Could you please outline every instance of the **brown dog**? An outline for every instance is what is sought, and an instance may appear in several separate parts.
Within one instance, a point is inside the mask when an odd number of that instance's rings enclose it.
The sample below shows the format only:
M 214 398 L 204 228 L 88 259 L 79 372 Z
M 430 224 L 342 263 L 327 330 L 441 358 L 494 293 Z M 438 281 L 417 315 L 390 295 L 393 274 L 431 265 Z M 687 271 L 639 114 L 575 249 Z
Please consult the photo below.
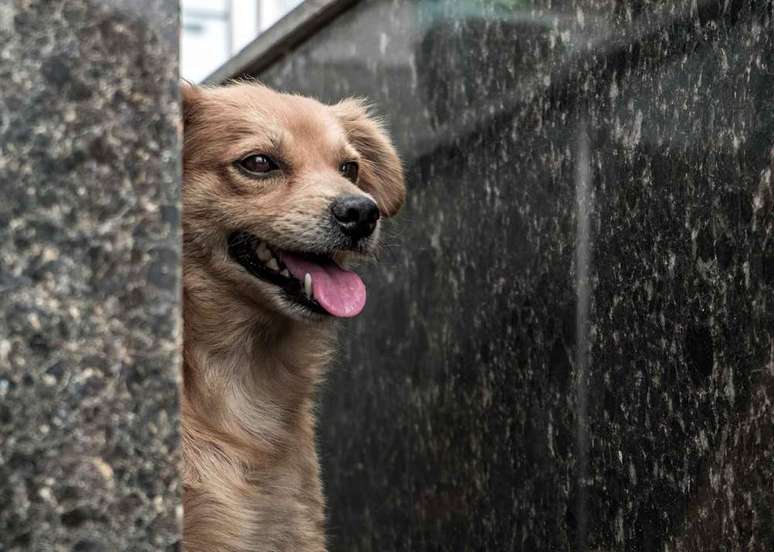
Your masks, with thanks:
M 386 134 L 360 101 L 350 99 L 329 107 L 309 98 L 280 94 L 258 84 L 238 84 L 214 89 L 183 85 L 184 127 L 183 229 L 184 237 L 184 385 L 182 401 L 184 472 L 184 545 L 187 552 L 288 551 L 325 551 L 324 509 L 315 444 L 314 393 L 333 348 L 333 318 L 357 316 L 365 302 L 365 285 L 355 273 L 344 268 L 350 261 L 373 254 L 378 241 L 380 218 L 396 214 L 405 196 L 401 164 Z

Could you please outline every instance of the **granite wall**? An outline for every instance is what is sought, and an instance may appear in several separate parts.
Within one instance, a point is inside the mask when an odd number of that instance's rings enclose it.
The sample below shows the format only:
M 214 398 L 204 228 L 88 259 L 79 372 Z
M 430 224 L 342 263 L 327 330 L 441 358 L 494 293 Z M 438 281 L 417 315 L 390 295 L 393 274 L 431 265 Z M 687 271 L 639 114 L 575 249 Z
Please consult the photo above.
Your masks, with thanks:
M 177 64 L 178 3 L 170 0 L 109 1 L 71 0 L 65 2 L 1 0 L 0 5 L 0 551 L 159 551 L 177 542 L 179 509 L 177 400 L 179 320 L 179 166 Z
M 478 550 L 764 551 L 774 549 L 774 197 L 771 176 L 774 159 L 774 44 L 770 1 L 460 0 L 374 0 L 360 2 L 260 76 L 268 84 L 330 100 L 366 94 L 385 115 L 406 164 L 410 194 L 406 209 L 390 228 L 382 261 L 366 272 L 370 298 L 364 315 L 344 326 L 342 353 L 326 387 L 320 426 L 333 551 Z

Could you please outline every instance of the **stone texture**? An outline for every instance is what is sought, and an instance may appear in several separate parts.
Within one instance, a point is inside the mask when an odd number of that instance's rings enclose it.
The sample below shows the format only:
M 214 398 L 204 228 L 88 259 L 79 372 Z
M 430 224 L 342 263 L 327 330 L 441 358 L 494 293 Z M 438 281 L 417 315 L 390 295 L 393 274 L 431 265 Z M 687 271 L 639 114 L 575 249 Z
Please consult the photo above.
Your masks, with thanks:
M 177 68 L 177 3 L 166 0 L 144 0 L 135 2 L 18 0 L 0 2 L 0 318 L 0 550 L 82 551 L 91 550 L 163 550 L 177 542 L 179 509 L 177 400 L 179 321 L 179 162 Z
M 386 116 L 408 168 L 409 204 L 389 232 L 382 263 L 365 272 L 370 294 L 366 313 L 343 328 L 343 353 L 326 386 L 320 425 L 333 550 L 514 550 L 761 551 L 774 549 L 774 225 L 772 180 L 774 119 L 772 22 L 769 2 L 454 1 L 378 1 L 360 3 L 260 76 L 267 84 L 332 101 L 347 95 L 367 95 Z

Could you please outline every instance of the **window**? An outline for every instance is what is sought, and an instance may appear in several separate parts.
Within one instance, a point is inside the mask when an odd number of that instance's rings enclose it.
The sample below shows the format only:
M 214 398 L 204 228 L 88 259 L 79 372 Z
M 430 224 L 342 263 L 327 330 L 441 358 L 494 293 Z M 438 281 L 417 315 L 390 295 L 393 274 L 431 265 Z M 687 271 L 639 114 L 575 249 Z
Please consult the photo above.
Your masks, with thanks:
M 299 4 L 302 0 L 182 0 L 181 55 L 181 77 L 199 83 L 222 64 L 252 41 L 256 36 L 271 26 Z

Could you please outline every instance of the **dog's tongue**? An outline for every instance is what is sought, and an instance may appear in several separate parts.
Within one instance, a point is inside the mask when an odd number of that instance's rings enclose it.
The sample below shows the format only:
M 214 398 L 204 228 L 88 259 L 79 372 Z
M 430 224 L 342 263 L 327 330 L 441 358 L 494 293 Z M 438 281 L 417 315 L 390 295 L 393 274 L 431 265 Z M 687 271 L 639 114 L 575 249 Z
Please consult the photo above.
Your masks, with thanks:
M 366 300 L 366 288 L 360 277 L 356 273 L 343 269 L 331 261 L 320 263 L 312 261 L 288 252 L 280 252 L 280 258 L 294 277 L 303 282 L 306 274 L 310 274 L 312 278 L 312 293 L 315 300 L 331 315 L 339 317 L 353 317 L 358 315 L 364 307 Z

